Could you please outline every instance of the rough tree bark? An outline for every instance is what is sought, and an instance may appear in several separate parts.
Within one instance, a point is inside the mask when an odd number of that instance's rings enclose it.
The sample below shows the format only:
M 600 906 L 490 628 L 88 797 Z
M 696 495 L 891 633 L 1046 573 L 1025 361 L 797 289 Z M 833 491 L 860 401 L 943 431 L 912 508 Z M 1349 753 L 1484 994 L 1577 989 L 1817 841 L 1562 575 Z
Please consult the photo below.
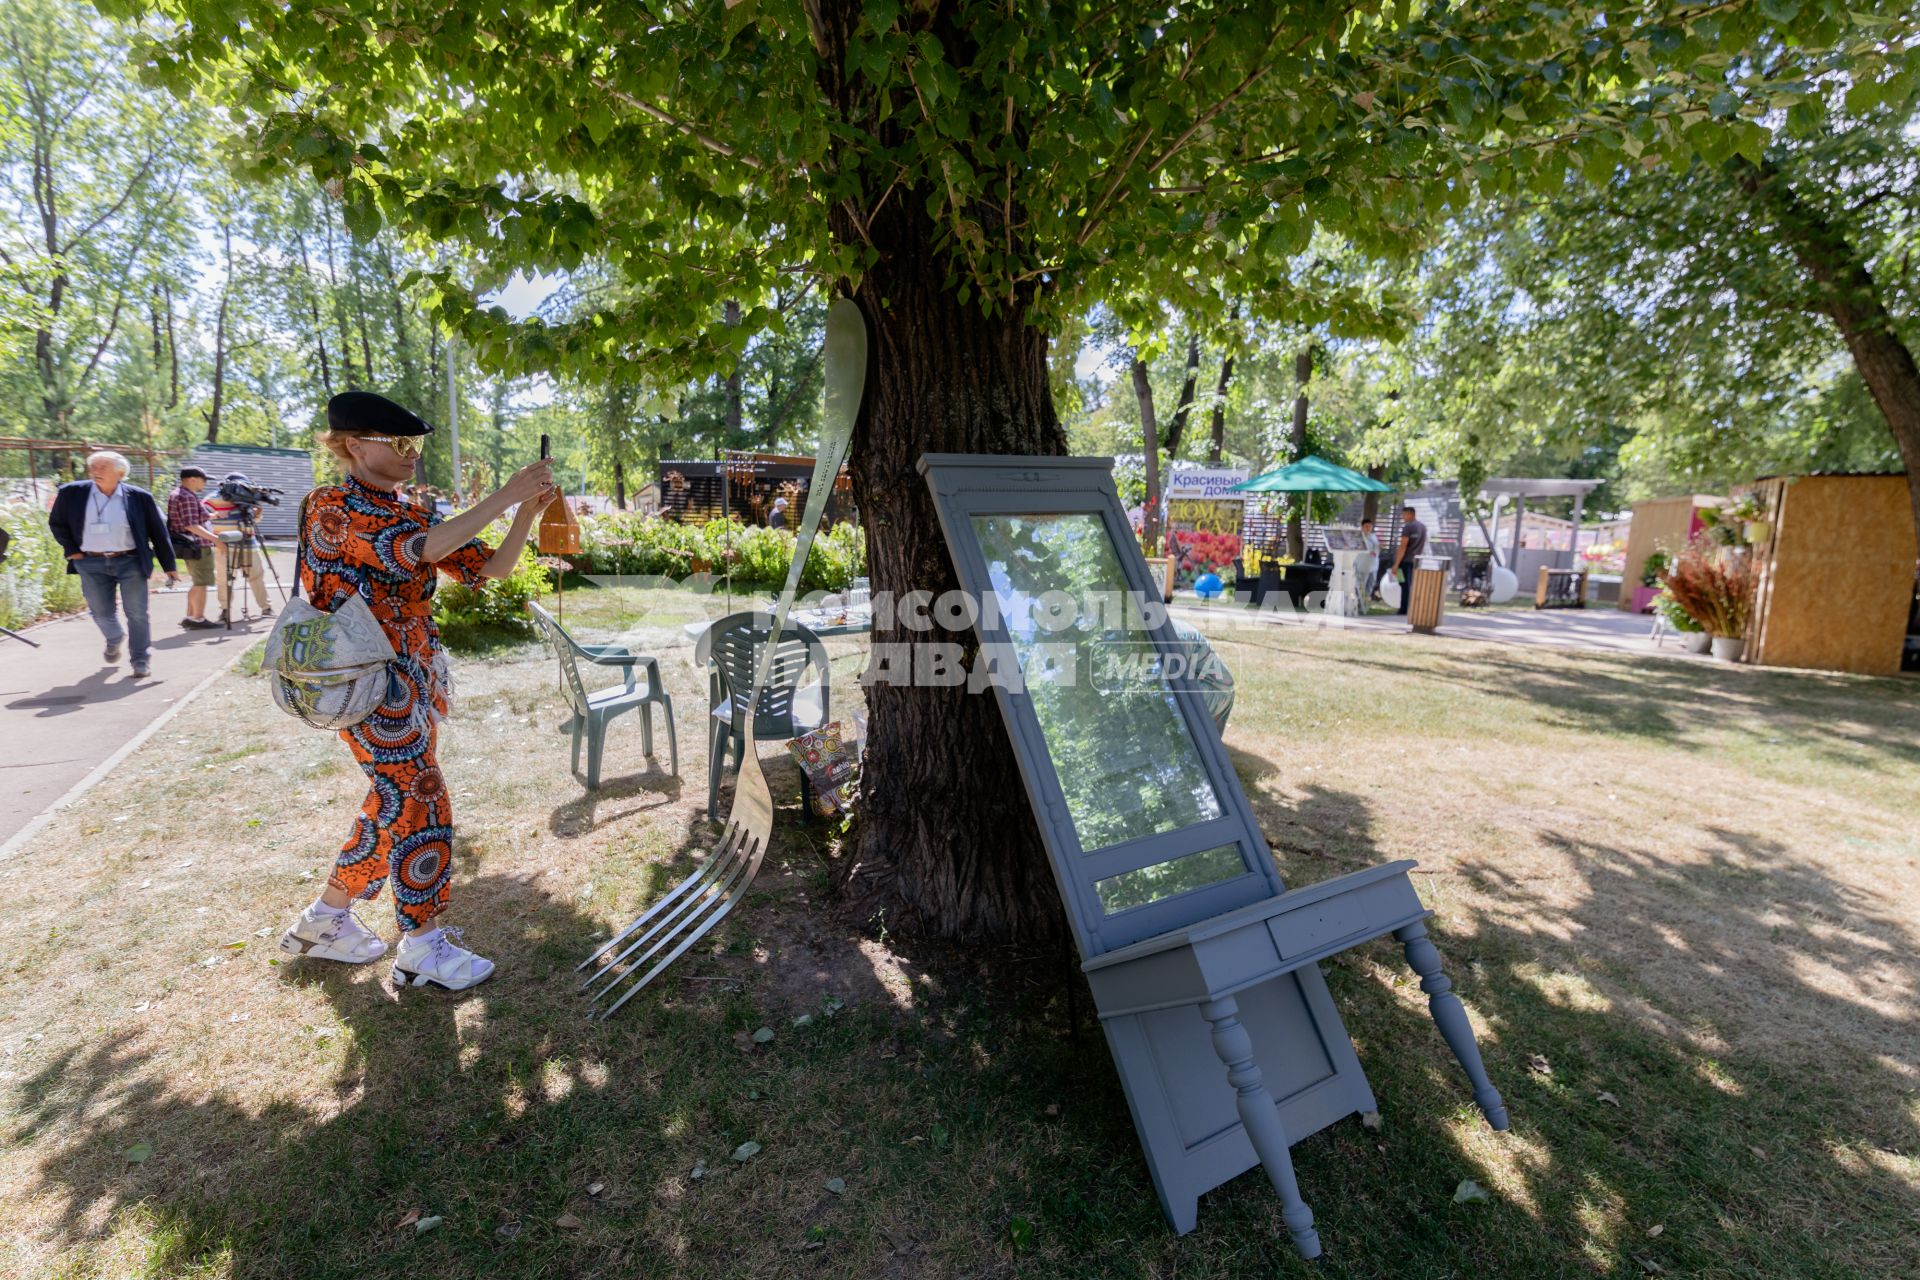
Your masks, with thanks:
M 1225 418 L 1225 401 L 1234 371 L 1235 357 L 1230 347 L 1224 353 L 1212 400 L 1208 460 L 1210 464 L 1217 465 L 1222 461 L 1224 446 Z M 1230 321 L 1238 322 L 1240 311 L 1237 302 L 1230 313 Z
M 175 312 L 170 282 L 165 288 L 166 306 L 166 341 L 169 366 L 169 397 L 167 408 L 171 410 L 179 406 L 181 391 L 180 365 L 175 332 Z
M 1294 369 L 1298 392 L 1293 407 L 1291 428 L 1292 462 L 1304 458 L 1307 446 L 1308 398 L 1307 389 L 1312 370 L 1312 350 L 1309 345 L 1296 355 Z M 1302 560 L 1305 552 L 1304 513 L 1311 495 L 1293 495 L 1290 499 L 1292 510 L 1287 522 L 1287 554 L 1295 561 Z
M 1772 215 L 1814 286 L 1815 307 L 1833 322 L 1893 436 L 1905 467 L 1916 530 L 1920 532 L 1920 368 L 1890 315 L 1865 260 L 1840 227 L 1802 199 L 1779 168 L 1770 161 L 1757 165 L 1740 159 L 1735 172 L 1741 189 Z
M 1131 376 L 1141 419 L 1145 488 L 1141 541 L 1143 546 L 1151 555 L 1160 553 L 1159 529 L 1162 512 L 1162 488 L 1159 471 L 1159 457 L 1160 445 L 1155 408 L 1148 367 L 1136 356 L 1131 363 Z
M 330 198 L 324 206 L 325 247 L 329 297 L 340 339 L 339 354 L 343 379 L 350 390 L 361 385 L 356 377 L 352 363 L 352 339 L 344 307 L 335 258 L 335 240 L 333 228 L 334 212 Z
M 225 272 L 217 310 L 214 337 L 211 404 L 205 415 L 207 423 L 206 442 L 210 444 L 218 443 L 224 402 L 227 365 L 230 349 L 228 341 L 228 321 L 233 283 L 233 263 L 231 225 L 222 224 Z
M 325 330 L 318 299 L 319 289 L 312 272 L 304 235 L 296 231 L 294 238 L 298 251 L 303 283 L 311 317 L 311 332 L 315 343 L 321 381 L 325 395 L 330 399 L 333 392 L 331 365 L 326 344 Z
M 737 360 L 725 381 L 726 402 L 725 413 L 725 438 L 729 448 L 740 448 L 743 428 L 743 390 L 739 364 Z M 724 307 L 724 322 L 728 328 L 738 327 L 742 322 L 741 306 L 737 300 L 728 300 Z
M 1181 393 L 1168 429 L 1163 446 L 1170 461 L 1177 458 L 1196 397 L 1200 359 L 1200 341 L 1197 331 L 1189 334 Z
M 927 451 L 1064 455 L 1067 441 L 1051 400 L 1046 337 L 1027 321 L 1035 296 L 1030 287 L 1001 300 L 993 315 L 957 300 L 929 204 L 931 190 L 901 189 L 882 202 L 883 181 L 863 198 L 833 206 L 829 229 L 842 242 L 874 245 L 880 256 L 852 294 L 870 328 L 868 378 L 851 450 L 853 494 L 867 526 L 870 576 L 875 594 L 955 590 L 958 585 L 918 461 Z M 973 941 L 1052 937 L 1064 933 L 1064 915 L 993 696 L 956 687 L 913 687 L 876 683 L 867 690 L 870 717 L 859 814 L 835 876 L 851 909 L 863 920 L 881 919 L 888 929 Z M 844 70 L 849 39 L 860 10 L 855 0 L 819 0 L 809 6 L 824 93 L 853 121 L 882 130 L 870 92 Z M 989 238 L 1010 236 L 1022 218 L 1017 203 L 967 209 Z M 969 664 L 978 658 L 969 634 L 930 637 L 896 622 L 873 632 L 875 645 L 947 638 L 962 642 Z M 963 66 L 973 48 L 950 11 L 934 26 L 943 46 Z
M 988 319 L 976 305 L 960 305 L 946 286 L 947 268 L 937 254 L 924 191 L 895 200 L 868 229 L 883 256 L 854 294 L 872 328 L 865 404 L 852 446 L 854 496 L 868 529 L 870 575 L 875 593 L 942 592 L 959 587 L 917 460 L 926 452 L 1064 454 L 1067 440 L 1051 403 L 1044 335 L 1025 321 L 1026 298 Z M 968 940 L 1050 937 L 1065 928 L 1061 908 L 995 700 L 960 687 L 926 688 L 875 683 L 866 691 L 870 713 L 860 815 L 844 864 L 841 885 L 862 919 L 881 918 L 888 928 Z M 873 644 L 959 639 L 974 658 L 971 636 L 927 636 L 896 624 L 874 631 Z

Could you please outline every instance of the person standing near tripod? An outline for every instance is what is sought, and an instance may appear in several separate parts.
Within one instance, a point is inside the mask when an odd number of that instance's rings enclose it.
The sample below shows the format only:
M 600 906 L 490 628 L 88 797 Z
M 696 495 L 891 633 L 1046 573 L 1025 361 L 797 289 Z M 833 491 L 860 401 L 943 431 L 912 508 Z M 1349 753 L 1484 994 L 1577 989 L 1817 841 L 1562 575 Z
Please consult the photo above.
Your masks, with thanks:
M 217 538 L 215 574 L 217 579 L 222 623 L 231 623 L 231 604 L 235 578 L 244 576 L 249 584 L 260 618 L 271 618 L 273 611 L 265 580 L 265 549 L 258 541 L 256 523 L 260 508 L 238 504 L 220 491 L 207 504 L 212 514 L 211 527 Z M 222 491 L 235 484 L 250 487 L 252 483 L 244 473 L 234 472 L 226 476 L 220 487 Z
M 538 514 L 559 494 L 546 459 L 522 468 L 502 488 L 450 519 L 398 496 L 397 488 L 412 478 L 422 438 L 433 429 L 407 409 L 372 392 L 338 394 L 327 403 L 328 430 L 321 440 L 348 471 L 344 483 L 314 490 L 302 506 L 298 579 L 314 608 L 331 612 L 355 593 L 365 599 L 394 650 L 386 702 L 340 735 L 367 777 L 370 790 L 320 898 L 307 907 L 279 941 L 283 954 L 358 964 L 376 960 L 387 944 L 351 914 L 354 901 L 373 899 L 390 881 L 401 938 L 391 967 L 395 986 L 464 990 L 488 979 L 495 965 L 455 942 L 459 932 L 436 923 L 449 901 L 453 836 L 450 792 L 436 759 L 437 725 L 450 709 L 450 676 L 432 613 L 432 595 L 441 572 L 471 587 L 512 575 Z M 511 526 L 496 550 L 476 536 L 517 505 Z
M 190 585 L 182 627 L 189 630 L 214 629 L 219 625 L 206 619 L 205 612 L 208 590 L 215 583 L 215 546 L 218 540 L 210 527 L 211 513 L 201 496 L 208 480 L 203 469 L 189 465 L 181 468 L 179 484 L 168 499 L 167 522 L 177 558 L 184 560 L 190 576 Z

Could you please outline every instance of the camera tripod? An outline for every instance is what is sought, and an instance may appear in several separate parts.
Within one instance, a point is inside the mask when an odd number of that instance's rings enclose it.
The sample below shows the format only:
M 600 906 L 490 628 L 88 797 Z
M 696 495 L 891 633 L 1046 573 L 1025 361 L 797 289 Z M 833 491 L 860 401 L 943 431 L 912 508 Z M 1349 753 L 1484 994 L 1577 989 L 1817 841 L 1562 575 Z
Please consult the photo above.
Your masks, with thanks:
M 234 521 L 238 528 L 238 537 L 232 541 L 221 540 L 225 550 L 226 570 L 222 586 L 221 624 L 230 631 L 234 622 L 232 608 L 236 594 L 240 595 L 240 618 L 243 622 L 252 620 L 251 600 L 253 557 L 257 551 L 284 604 L 288 593 L 258 536 L 256 523 L 250 509 L 242 505 L 234 509 Z

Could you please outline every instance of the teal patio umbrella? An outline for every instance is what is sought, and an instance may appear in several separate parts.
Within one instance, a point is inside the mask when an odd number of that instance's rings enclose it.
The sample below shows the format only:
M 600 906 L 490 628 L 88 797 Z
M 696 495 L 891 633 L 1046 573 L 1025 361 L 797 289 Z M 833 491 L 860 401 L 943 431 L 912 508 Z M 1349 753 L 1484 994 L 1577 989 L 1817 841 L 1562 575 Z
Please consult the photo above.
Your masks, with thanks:
M 1310 455 L 1295 462 L 1235 485 L 1230 491 L 1250 493 L 1309 493 L 1332 492 L 1390 493 L 1395 491 L 1393 486 L 1314 455 Z

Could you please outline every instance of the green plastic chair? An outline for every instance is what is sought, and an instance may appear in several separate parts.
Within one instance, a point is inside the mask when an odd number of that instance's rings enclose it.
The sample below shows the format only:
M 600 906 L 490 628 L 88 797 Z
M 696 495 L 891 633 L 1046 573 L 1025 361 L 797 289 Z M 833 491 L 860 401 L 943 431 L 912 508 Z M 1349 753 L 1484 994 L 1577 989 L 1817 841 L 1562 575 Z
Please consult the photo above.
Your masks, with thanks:
M 728 755 L 736 770 L 749 746 L 747 702 L 759 661 L 772 629 L 772 615 L 765 612 L 739 612 L 719 619 L 701 636 L 696 649 L 696 664 L 709 665 L 709 818 L 715 816 L 721 779 L 728 770 Z M 751 742 L 786 741 L 824 725 L 829 719 L 829 668 L 825 646 L 815 632 L 790 620 L 783 630 L 780 645 L 751 726 Z M 811 812 L 811 789 L 803 770 L 801 777 L 803 810 Z M 817 683 L 808 679 L 817 672 Z
M 528 608 L 556 654 L 560 663 L 563 694 L 572 712 L 572 771 L 578 776 L 582 741 L 586 741 L 588 761 L 586 783 L 588 790 L 597 790 L 607 724 L 620 714 L 638 708 L 642 714 L 642 752 L 649 758 L 654 756 L 652 713 L 655 704 L 662 708 L 669 740 L 671 773 L 678 776 L 677 738 L 671 699 L 664 689 L 657 660 L 614 645 L 584 646 L 575 641 L 541 605 L 529 601 Z M 598 666 L 621 667 L 624 683 L 590 691 L 585 686 L 578 667 L 581 659 Z M 646 671 L 645 688 L 636 685 L 636 668 Z

